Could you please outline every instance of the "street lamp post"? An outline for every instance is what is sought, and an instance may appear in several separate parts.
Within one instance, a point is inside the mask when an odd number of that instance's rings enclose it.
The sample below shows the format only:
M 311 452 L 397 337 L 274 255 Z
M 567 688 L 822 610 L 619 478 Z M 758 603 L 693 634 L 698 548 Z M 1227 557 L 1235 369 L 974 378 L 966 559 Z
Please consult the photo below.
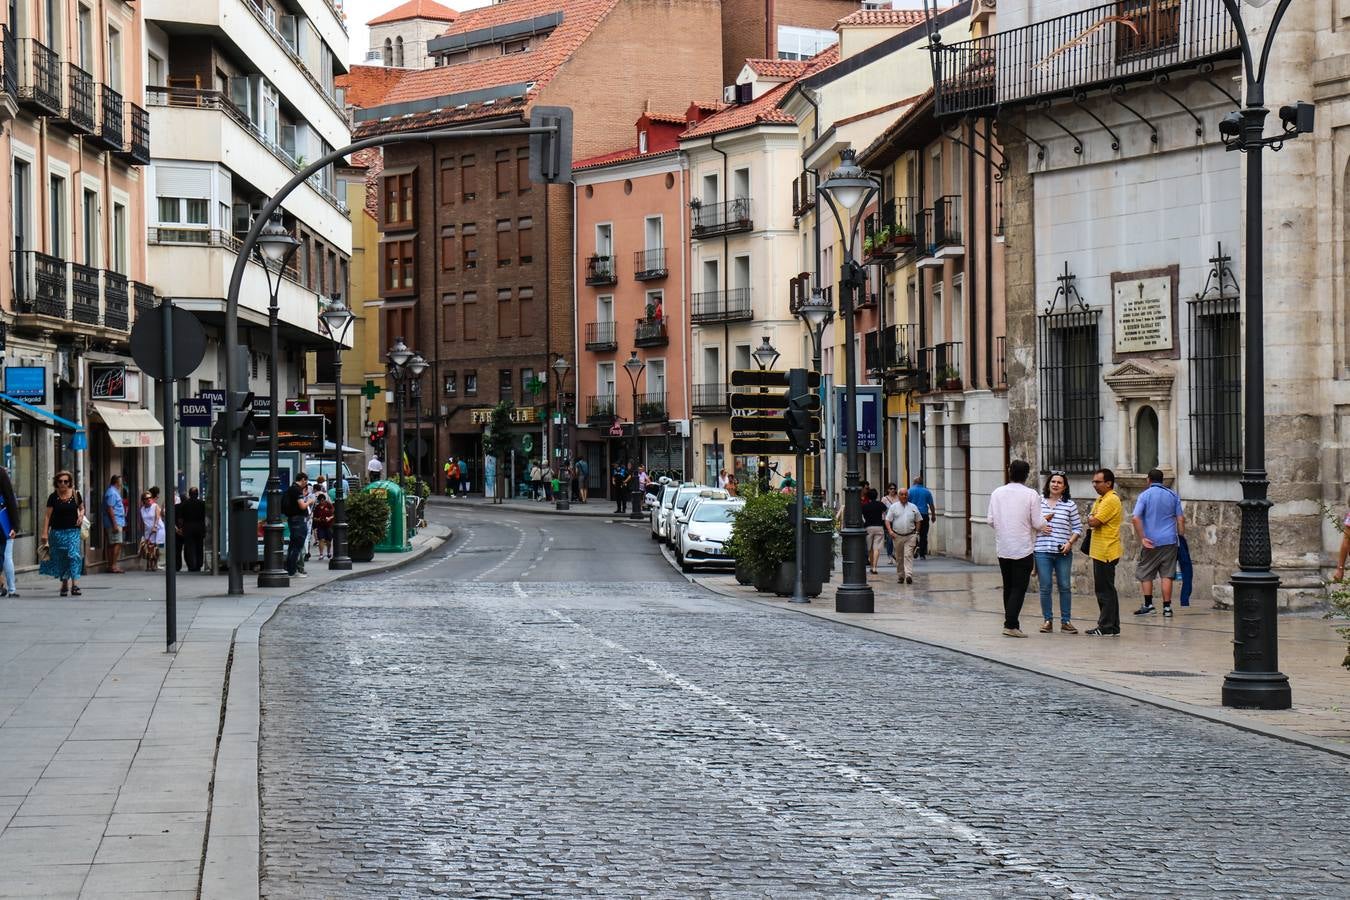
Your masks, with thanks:
M 563 408 L 563 389 L 566 378 L 571 366 L 565 357 L 559 355 L 551 365 L 556 377 L 555 382 L 556 407 L 560 416 L 560 429 L 559 444 L 561 449 L 560 472 L 570 463 L 570 456 L 567 432 L 567 418 Z M 570 509 L 570 478 L 564 478 L 561 491 L 555 493 L 555 510 L 566 511 Z
M 638 403 L 637 380 L 645 369 L 645 362 L 639 359 L 634 348 L 624 365 L 632 387 L 632 407 L 633 429 L 632 452 L 630 458 L 630 475 L 633 479 L 630 500 L 631 508 L 628 516 L 630 520 L 640 520 L 642 516 L 641 508 L 643 492 L 638 483 L 636 471 L 639 450 L 638 443 Z
M 414 433 L 412 461 L 412 477 L 420 482 L 423 473 L 421 459 L 422 451 L 421 416 L 421 378 L 430 365 L 420 353 L 416 353 L 408 365 L 408 371 L 411 376 L 409 387 L 409 400 L 413 403 L 414 411 Z
M 280 212 L 274 212 L 260 234 L 255 249 L 256 258 L 263 267 L 269 291 L 268 321 L 269 325 L 269 438 L 268 445 L 269 475 L 265 490 L 267 516 L 264 528 L 264 560 L 258 578 L 259 587 L 289 587 L 289 577 L 284 566 L 283 541 L 284 526 L 281 515 L 282 493 L 279 468 L 278 413 L 279 302 L 278 298 L 282 277 L 282 273 L 299 246 L 299 241 L 285 229 Z
M 403 424 L 403 384 L 409 364 L 416 354 L 406 346 L 403 337 L 397 337 L 394 344 L 386 353 L 389 366 L 388 371 L 394 382 L 395 404 L 395 421 L 397 454 L 393 460 L 397 475 L 401 477 L 403 473 L 402 458 L 405 450 Z M 386 452 L 386 456 L 392 455 Z
M 866 557 L 865 532 L 861 516 L 856 417 L 857 391 L 857 367 L 854 348 L 854 294 L 865 282 L 864 271 L 855 259 L 858 228 L 862 219 L 856 213 L 865 207 L 877 191 L 876 185 L 854 161 L 854 151 L 850 148 L 841 151 L 841 164 L 816 190 L 826 201 L 834 217 L 846 250 L 841 268 L 840 287 L 840 312 L 845 324 L 846 434 L 846 472 L 843 526 L 841 530 L 843 563 L 842 582 L 836 593 L 836 612 L 869 613 L 874 612 L 874 593 L 866 579 Z M 844 222 L 845 216 L 850 221 L 846 229 Z
M 826 299 L 823 292 L 818 288 L 812 290 L 810 298 L 800 305 L 797 314 L 809 326 L 812 343 L 812 369 L 819 373 L 823 367 L 822 358 L 823 330 L 833 320 L 834 310 L 830 301 Z M 821 447 L 813 456 L 813 498 L 816 505 L 823 505 L 825 494 L 822 478 L 822 457 L 827 441 L 821 440 Z
M 1244 107 L 1226 116 L 1219 129 L 1228 150 L 1247 151 L 1245 236 L 1245 300 L 1244 468 L 1240 482 L 1242 491 L 1238 562 L 1240 570 L 1232 575 L 1234 620 L 1234 670 L 1223 679 L 1222 700 L 1224 706 L 1276 710 L 1292 707 L 1291 685 L 1278 666 L 1278 578 L 1271 570 L 1272 555 L 1269 528 L 1268 474 L 1265 467 L 1263 288 L 1263 216 L 1262 151 L 1267 145 L 1278 151 L 1285 140 L 1313 130 L 1312 106 L 1301 103 L 1280 109 L 1283 133 L 1269 137 L 1263 135 L 1268 110 L 1265 106 L 1264 85 L 1272 43 L 1291 0 L 1281 0 L 1272 17 L 1258 57 L 1250 43 L 1237 0 L 1223 0 L 1241 46 L 1246 85 Z M 1267 0 L 1248 0 L 1251 5 L 1262 6 Z
M 768 335 L 763 335 L 761 344 L 751 355 L 761 372 L 772 369 L 781 355 L 773 346 Z M 767 492 L 770 486 L 769 456 L 759 456 L 758 461 L 758 478 L 761 490 Z M 761 387 L 759 393 L 768 393 L 768 387 Z
M 344 571 L 352 569 L 352 561 L 348 552 L 345 504 L 347 485 L 343 472 L 343 447 L 345 439 L 344 402 L 342 394 L 342 351 L 347 332 L 355 318 L 338 293 L 334 293 L 329 304 L 320 317 L 333 343 L 334 361 L 335 425 L 334 449 L 335 475 L 334 519 L 332 539 L 332 554 L 329 564 L 330 570 Z

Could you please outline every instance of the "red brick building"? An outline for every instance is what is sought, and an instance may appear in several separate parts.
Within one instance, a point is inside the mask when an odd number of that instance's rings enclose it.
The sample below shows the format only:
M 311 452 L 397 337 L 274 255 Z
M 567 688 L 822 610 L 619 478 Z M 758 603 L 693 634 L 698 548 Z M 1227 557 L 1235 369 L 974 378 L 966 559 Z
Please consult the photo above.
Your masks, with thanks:
M 816 55 L 836 40 L 834 29 L 837 21 L 863 9 L 861 0 L 722 0 L 722 75 L 724 84 L 732 85 L 747 59 L 784 59 L 803 60 Z

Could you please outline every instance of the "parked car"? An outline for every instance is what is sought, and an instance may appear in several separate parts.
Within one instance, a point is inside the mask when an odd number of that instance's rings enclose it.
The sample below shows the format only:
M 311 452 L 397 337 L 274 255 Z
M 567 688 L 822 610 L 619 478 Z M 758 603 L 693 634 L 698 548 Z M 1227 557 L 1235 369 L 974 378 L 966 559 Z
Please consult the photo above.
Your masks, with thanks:
M 682 571 L 690 571 L 697 566 L 714 566 L 727 567 L 734 566 L 734 559 L 724 551 L 724 545 L 730 537 L 735 515 L 745 505 L 743 500 L 731 498 L 727 499 L 702 499 L 690 510 L 688 519 L 680 533 L 676 556 Z
M 680 533 L 687 523 L 689 516 L 699 503 L 709 500 L 726 500 L 729 496 L 726 491 L 716 488 L 703 487 L 698 489 L 697 493 L 689 498 L 682 507 L 678 499 L 673 515 L 669 542 L 672 549 L 678 550 Z
M 673 547 L 673 525 L 675 516 L 679 509 L 698 493 L 703 488 L 696 484 L 684 483 L 674 492 L 669 506 L 663 505 L 660 532 L 660 538 Z
M 672 483 L 666 485 L 659 502 L 652 507 L 649 515 L 650 531 L 652 540 L 664 540 L 667 535 L 667 512 L 673 507 L 679 488 L 692 486 L 691 482 L 680 485 Z

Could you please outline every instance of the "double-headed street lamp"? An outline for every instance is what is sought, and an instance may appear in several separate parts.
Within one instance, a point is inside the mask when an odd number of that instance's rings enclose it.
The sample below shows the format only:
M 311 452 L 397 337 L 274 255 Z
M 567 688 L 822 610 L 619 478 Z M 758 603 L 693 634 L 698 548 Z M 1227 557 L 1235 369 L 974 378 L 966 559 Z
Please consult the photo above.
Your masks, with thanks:
M 632 388 L 632 417 L 633 435 L 629 469 L 632 484 L 630 500 L 631 506 L 629 520 L 638 520 L 642 518 L 641 508 L 643 491 L 639 486 L 636 471 L 638 464 L 638 402 L 637 381 L 645 369 L 645 362 L 639 359 L 635 349 L 623 366 L 628 374 Z
M 764 335 L 760 345 L 751 355 L 761 372 L 772 369 L 780 357 L 780 353 L 773 346 L 768 335 Z M 762 492 L 768 492 L 770 485 L 769 456 L 759 456 L 758 461 L 758 479 Z M 768 387 L 760 387 L 760 393 L 768 393 Z
M 343 446 L 345 438 L 344 405 L 342 393 L 342 351 L 347 332 L 355 318 L 338 293 L 334 293 L 327 308 L 319 315 L 333 344 L 334 361 L 335 429 L 334 444 L 335 477 L 334 482 L 334 519 L 332 539 L 332 554 L 329 564 L 330 570 L 350 570 L 353 564 L 348 552 L 345 504 L 347 485 L 343 470 Z
M 836 593 L 836 611 L 870 613 L 874 611 L 874 593 L 866 579 L 866 561 L 865 530 L 861 516 L 857 437 L 857 366 L 854 347 L 855 332 L 853 318 L 855 294 L 865 283 L 864 270 L 855 259 L 857 238 L 863 220 L 858 214 L 876 194 L 877 186 L 855 162 L 855 152 L 851 148 L 841 151 L 841 165 L 816 189 L 828 205 L 837 223 L 840 236 L 846 247 L 840 274 L 840 312 L 845 324 L 846 432 L 846 472 L 843 526 L 841 530 L 843 563 L 842 582 Z
M 799 306 L 796 314 L 808 325 L 812 341 L 812 369 L 819 373 L 823 367 L 822 358 L 823 331 L 834 317 L 833 305 L 819 288 L 815 288 L 808 299 Z M 822 477 L 822 468 L 821 457 L 824 450 L 818 449 L 813 456 L 813 479 L 814 487 L 813 496 L 817 505 L 823 504 L 825 495 Z
M 560 425 L 559 445 L 561 452 L 559 459 L 560 474 L 565 474 L 565 469 L 570 463 L 570 456 L 567 431 L 567 417 L 563 409 L 563 387 L 571 365 L 564 356 L 559 355 L 551 365 L 556 377 L 555 382 L 556 407 L 559 413 Z M 561 511 L 570 510 L 570 478 L 564 477 L 561 483 L 561 491 L 555 494 L 555 509 Z
M 264 560 L 258 578 L 259 587 L 289 587 L 289 576 L 284 567 L 283 538 L 284 526 L 281 513 L 282 492 L 279 468 L 278 423 L 278 409 L 279 305 L 278 298 L 283 272 L 301 243 L 284 227 L 281 212 L 274 212 L 257 239 L 254 250 L 257 261 L 263 266 L 269 292 L 268 320 L 269 328 L 269 438 L 268 445 L 269 475 L 265 490 L 267 516 L 264 528 Z

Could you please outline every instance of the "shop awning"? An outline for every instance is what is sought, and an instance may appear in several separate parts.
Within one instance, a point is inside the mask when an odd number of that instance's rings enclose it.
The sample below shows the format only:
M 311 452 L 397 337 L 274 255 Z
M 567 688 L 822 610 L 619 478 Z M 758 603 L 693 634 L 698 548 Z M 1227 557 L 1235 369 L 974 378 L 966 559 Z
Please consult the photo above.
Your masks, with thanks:
M 55 414 L 50 411 L 4 394 L 0 392 L 0 405 L 7 409 L 12 413 L 39 425 L 59 430 L 66 430 L 78 433 L 85 432 L 85 427 Z
M 163 446 L 163 428 L 158 419 L 148 410 L 141 408 L 128 408 L 96 403 L 93 405 L 95 413 L 101 418 L 107 429 L 112 443 L 115 447 L 128 448 Z

